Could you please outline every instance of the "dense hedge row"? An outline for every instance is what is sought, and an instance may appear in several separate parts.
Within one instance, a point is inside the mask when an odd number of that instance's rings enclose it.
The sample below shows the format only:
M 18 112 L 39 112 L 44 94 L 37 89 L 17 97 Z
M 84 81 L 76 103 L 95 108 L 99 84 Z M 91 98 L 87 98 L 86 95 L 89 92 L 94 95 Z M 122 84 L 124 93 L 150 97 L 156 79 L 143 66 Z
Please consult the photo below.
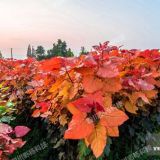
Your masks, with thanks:
M 93 159 L 95 157 L 102 159 L 116 160 L 123 158 L 137 150 L 145 145 L 145 135 L 159 131 L 160 115 L 159 97 L 160 77 L 160 54 L 159 50 L 147 50 L 143 51 L 135 50 L 123 50 L 113 46 L 108 46 L 108 42 L 94 47 L 95 51 L 79 57 L 67 58 L 57 57 L 39 62 L 33 59 L 22 60 L 4 59 L 0 59 L 0 121 L 4 123 L 8 123 L 13 127 L 17 125 L 22 125 L 27 126 L 32 129 L 25 139 L 29 142 L 21 149 L 21 153 L 33 147 L 42 141 L 46 141 L 49 147 L 44 150 L 46 154 L 41 156 L 39 153 L 39 158 L 35 155 L 31 156 L 36 159 Z M 0 146 L 0 156 L 6 155 L 3 146 Z M 16 152 L 12 157 L 17 156 L 20 152 Z M 0 130 L 0 140 L 2 137 Z M 113 138 L 120 136 L 119 138 Z

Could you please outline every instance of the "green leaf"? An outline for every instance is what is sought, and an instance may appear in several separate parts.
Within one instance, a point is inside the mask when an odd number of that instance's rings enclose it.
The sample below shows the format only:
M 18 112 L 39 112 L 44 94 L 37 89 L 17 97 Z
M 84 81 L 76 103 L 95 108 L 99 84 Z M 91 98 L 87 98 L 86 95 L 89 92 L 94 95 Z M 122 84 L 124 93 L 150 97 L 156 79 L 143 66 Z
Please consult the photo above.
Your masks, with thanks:
M 10 102 L 7 102 L 6 106 L 9 107 L 9 108 L 14 106 L 14 103 Z
M 79 140 L 78 147 L 78 152 L 79 152 L 78 156 L 80 160 L 84 160 L 86 156 L 88 156 L 91 152 L 92 151 L 88 148 L 83 140 L 81 140 L 80 142 Z
M 1 88 L 4 90 L 2 91 L 7 91 L 9 88 L 10 87 Z
M 5 106 L 0 106 L 0 114 L 1 114 L 6 111 L 6 110 Z
M 112 141 L 110 137 L 108 137 L 107 140 L 107 144 L 104 150 L 104 154 L 107 156 L 109 156 L 110 151 L 110 147 L 112 143 Z
M 4 117 L 0 118 L 0 122 L 9 123 L 13 120 L 15 119 L 15 117 L 9 116 L 2 116 Z

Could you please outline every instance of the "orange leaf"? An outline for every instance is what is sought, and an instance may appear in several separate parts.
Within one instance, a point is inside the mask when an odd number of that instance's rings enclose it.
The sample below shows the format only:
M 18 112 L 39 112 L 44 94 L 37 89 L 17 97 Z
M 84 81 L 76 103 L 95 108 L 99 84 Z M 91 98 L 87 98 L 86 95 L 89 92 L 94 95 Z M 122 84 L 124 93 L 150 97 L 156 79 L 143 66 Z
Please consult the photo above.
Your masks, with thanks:
M 102 81 L 98 78 L 93 76 L 94 75 L 88 75 L 84 77 L 83 80 L 83 84 L 84 90 L 88 93 L 92 93 L 100 90 L 101 88 L 102 90 L 103 85 Z
M 97 124 L 94 129 L 94 130 L 91 135 L 90 134 L 87 138 L 88 143 L 89 143 L 92 150 L 96 158 L 98 158 L 102 154 L 104 149 L 106 145 L 106 137 L 107 139 L 106 134 L 106 128 L 103 126 L 99 124 Z
M 107 108 L 112 106 L 112 99 L 111 94 L 107 93 L 105 95 L 104 102 L 104 106 L 107 107 Z
M 145 93 L 146 97 L 150 99 L 155 98 L 158 92 L 155 90 L 152 90 L 148 91 L 142 91 Z
M 59 118 L 59 122 L 62 126 L 66 126 L 64 125 L 67 124 L 67 114 L 63 114 L 62 115 L 61 114 Z
M 60 78 L 56 80 L 56 81 L 49 90 L 49 92 L 53 92 L 52 93 L 59 89 L 59 88 L 64 80 L 63 78 Z
M 119 137 L 119 131 L 118 127 L 107 127 L 107 135 L 113 137 Z
M 160 87 L 160 80 L 156 82 L 156 86 L 159 87 Z
M 32 117 L 36 117 L 35 118 L 40 116 L 40 111 L 41 110 L 37 109 L 33 111 L 35 112 L 32 113 Z
M 69 103 L 67 106 L 67 108 L 70 112 L 71 113 L 74 115 L 81 114 L 81 111 L 77 109 L 79 108 L 75 107 L 72 103 Z
M 86 67 L 82 67 L 80 68 L 75 68 L 75 72 L 76 70 L 77 72 L 82 74 L 84 76 L 89 75 L 93 75 L 94 74 L 94 70 L 95 69 Z
M 77 115 L 73 115 L 71 122 L 69 124 L 68 130 L 65 131 L 65 133 L 64 138 L 67 139 L 82 139 L 86 137 L 91 134 L 94 128 L 94 124 L 93 123 L 90 119 L 85 116 L 88 116 L 84 113 Z
M 112 78 L 118 76 L 119 74 L 118 67 L 117 69 L 116 65 L 113 65 L 115 64 L 110 61 L 106 61 L 103 65 L 104 66 L 101 66 L 98 70 L 97 74 L 99 77 L 106 78 Z
M 104 87 L 103 88 L 104 92 L 119 92 L 117 91 L 121 90 L 122 86 L 121 87 L 120 79 L 118 78 L 109 78 L 105 80 Z
M 137 106 L 129 101 L 126 101 L 125 104 L 125 108 L 128 112 L 132 113 L 137 114 L 136 111 L 138 110 Z
M 132 95 L 130 96 L 130 100 L 135 104 L 138 98 L 141 98 L 144 102 L 149 103 L 149 101 L 145 94 L 142 92 L 136 92 L 132 93 Z
M 100 121 L 101 125 L 105 126 L 106 127 L 115 127 L 119 126 L 125 122 L 128 118 L 128 117 L 124 112 L 120 110 L 115 107 L 109 107 L 109 109 L 108 107 L 104 113 L 102 112 L 100 116 Z

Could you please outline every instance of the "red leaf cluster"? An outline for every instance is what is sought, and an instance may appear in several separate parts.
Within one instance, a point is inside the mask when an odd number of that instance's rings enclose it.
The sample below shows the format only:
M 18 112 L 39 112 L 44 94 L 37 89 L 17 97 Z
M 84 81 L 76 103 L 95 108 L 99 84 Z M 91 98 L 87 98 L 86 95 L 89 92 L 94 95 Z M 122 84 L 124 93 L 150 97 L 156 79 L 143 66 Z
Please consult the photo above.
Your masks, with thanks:
M 13 128 L 8 125 L 3 123 L 0 123 L 0 160 L 8 160 L 8 155 L 12 154 L 17 148 L 21 148 L 25 143 L 25 141 L 24 141 L 19 137 L 22 137 L 26 135 L 30 130 L 28 127 L 22 126 L 18 126 L 14 128 L 16 129 L 11 129 Z M 15 134 L 16 138 L 13 138 Z
M 16 109 L 18 104 L 17 101 L 23 99 L 25 95 L 29 95 L 34 104 L 32 107 L 33 111 L 32 117 L 44 117 L 49 119 L 53 123 L 59 123 L 64 126 L 64 125 L 69 123 L 68 128 L 64 136 L 67 139 L 84 139 L 87 146 L 88 146 L 92 149 L 95 156 L 99 157 L 102 153 L 107 141 L 108 136 L 119 136 L 118 126 L 127 120 L 126 112 L 137 114 L 138 109 L 145 109 L 146 104 L 150 104 L 157 94 L 160 86 L 160 54 L 159 50 L 146 50 L 142 51 L 138 50 L 125 50 L 115 46 L 108 46 L 109 42 L 107 42 L 98 46 L 94 46 L 95 51 L 89 53 L 78 57 L 68 58 L 57 57 L 39 62 L 31 59 L 20 61 L 14 60 L 0 60 L 0 83 L 3 87 L 8 86 L 9 88 L 3 92 L 8 96 L 1 103 L 8 101 L 14 102 Z M 69 110 L 73 115 L 71 121 L 68 112 Z M 114 100 L 118 94 L 118 101 Z

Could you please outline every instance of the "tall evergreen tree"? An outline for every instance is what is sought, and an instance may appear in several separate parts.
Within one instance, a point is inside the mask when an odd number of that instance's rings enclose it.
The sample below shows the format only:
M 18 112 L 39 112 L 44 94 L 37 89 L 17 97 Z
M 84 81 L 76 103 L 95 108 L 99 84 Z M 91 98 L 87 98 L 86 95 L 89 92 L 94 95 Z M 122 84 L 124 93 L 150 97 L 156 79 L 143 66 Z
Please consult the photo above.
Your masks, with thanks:
M 82 46 L 80 51 L 80 55 L 84 55 L 88 54 L 88 53 L 85 48 L 86 47 Z
M 58 56 L 66 57 L 70 57 L 74 56 L 74 55 L 70 48 L 68 49 L 67 50 L 67 45 L 65 41 L 63 41 L 60 39 L 58 39 L 57 43 L 55 43 L 53 44 L 53 48 L 47 51 L 47 58 Z
M 32 57 L 32 53 L 30 43 L 28 46 L 27 53 L 27 57 L 29 57 L 27 58 Z
M 67 50 L 67 57 L 73 57 L 74 55 L 70 48 Z
M 37 60 L 41 60 L 45 58 L 45 50 L 43 46 L 37 46 L 36 53 L 35 51 Z
M 31 52 L 32 56 L 32 57 L 36 57 L 36 52 L 33 46 L 32 47 L 32 54 Z

